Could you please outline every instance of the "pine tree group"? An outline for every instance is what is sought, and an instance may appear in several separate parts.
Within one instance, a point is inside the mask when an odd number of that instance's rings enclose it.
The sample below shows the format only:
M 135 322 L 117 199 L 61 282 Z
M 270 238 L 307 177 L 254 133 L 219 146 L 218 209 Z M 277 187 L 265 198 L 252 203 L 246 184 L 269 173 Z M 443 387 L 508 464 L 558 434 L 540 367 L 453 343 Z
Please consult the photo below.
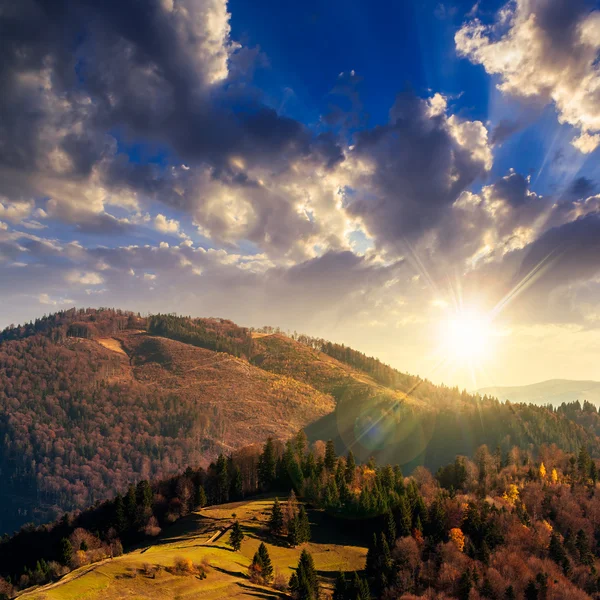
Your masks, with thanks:
M 362 578 L 355 572 L 350 580 L 347 580 L 344 572 L 340 571 L 336 578 L 332 600 L 370 600 L 371 597 L 367 580 Z
M 291 546 L 295 547 L 310 540 L 311 536 L 310 522 L 304 506 L 301 506 L 296 516 L 288 524 L 288 540 Z
M 319 600 L 319 587 L 316 570 L 312 556 L 304 549 L 301 554 L 297 569 L 290 579 L 289 586 L 293 596 L 297 600 Z
M 278 498 L 276 498 L 272 506 L 271 514 L 269 520 L 269 527 L 270 533 L 274 535 L 278 535 L 282 533 L 284 528 L 284 518 L 282 509 L 280 504 Z
M 262 541 L 254 556 L 252 562 L 249 568 L 250 576 L 251 580 L 258 583 L 268 584 L 273 579 L 273 566 L 266 546 Z

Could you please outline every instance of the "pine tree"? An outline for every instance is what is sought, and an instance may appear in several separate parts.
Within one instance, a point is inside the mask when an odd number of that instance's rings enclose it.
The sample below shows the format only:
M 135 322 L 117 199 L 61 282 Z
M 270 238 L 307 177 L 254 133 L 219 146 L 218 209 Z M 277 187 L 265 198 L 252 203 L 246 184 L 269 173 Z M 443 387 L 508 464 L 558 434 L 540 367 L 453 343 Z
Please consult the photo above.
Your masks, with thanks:
M 506 588 L 504 596 L 505 600 L 516 600 L 516 594 L 512 585 L 510 585 Z
M 299 521 L 296 515 L 288 524 L 288 542 L 291 547 L 295 547 L 301 543 L 301 535 L 299 525 Z
M 241 471 L 239 466 L 235 465 L 230 473 L 231 473 L 231 477 L 230 486 L 229 496 L 231 500 L 239 500 L 243 498 L 243 481 Z
M 393 515 L 391 511 L 389 511 L 386 516 L 386 522 L 385 526 L 386 538 L 389 546 L 392 547 L 394 546 L 396 539 L 396 523 Z
M 263 448 L 263 452 L 259 458 L 258 473 L 258 479 L 260 487 L 264 490 L 269 490 L 275 481 L 276 477 L 276 471 L 277 461 L 275 453 L 275 449 L 273 439 L 269 436 Z
M 300 507 L 297 519 L 298 521 L 298 531 L 299 535 L 300 543 L 308 542 L 311 538 L 311 533 L 310 522 L 305 508 L 302 504 Z
M 130 526 L 133 526 L 135 523 L 137 507 L 136 492 L 135 486 L 131 485 L 128 490 L 125 500 L 125 509 L 128 522 Z
M 300 557 L 297 570 L 297 583 L 296 596 L 301 600 L 317 600 L 319 597 L 319 588 L 317 575 L 312 556 L 305 550 L 303 550 Z
M 353 483 L 355 474 L 356 467 L 356 463 L 354 455 L 352 451 L 353 450 L 349 450 L 346 461 L 345 476 L 346 482 L 349 486 Z
M 268 583 L 273 579 L 273 568 L 271 560 L 268 553 L 268 550 L 265 544 L 261 542 L 258 549 L 255 553 L 250 568 L 250 572 L 260 578 L 261 582 Z
M 284 521 L 283 512 L 280 504 L 278 498 L 276 498 L 273 504 L 269 521 L 269 529 L 272 534 L 278 535 L 282 533 L 284 526 Z
M 206 493 L 203 486 L 199 485 L 197 488 L 196 493 L 195 502 L 198 507 L 202 508 L 206 506 L 207 504 L 207 500 Z
M 233 525 L 231 530 L 229 543 L 233 547 L 234 551 L 239 551 L 241 547 L 241 544 L 244 538 L 244 534 L 243 533 L 240 525 L 238 521 L 236 520 Z
M 150 485 L 147 480 L 142 480 L 137 484 L 136 491 L 136 496 L 137 504 L 142 507 L 145 511 L 152 508 L 153 500 L 153 493 Z
M 525 600 L 538 600 L 539 594 L 538 590 L 534 581 L 530 580 L 525 588 L 524 593 Z
M 226 503 L 229 499 L 229 491 L 230 485 L 227 461 L 222 453 L 218 457 L 215 468 L 216 472 L 216 489 L 217 503 Z
M 365 568 L 367 575 L 372 577 L 376 574 L 378 558 L 379 554 L 379 548 L 377 536 L 374 532 L 371 544 L 368 549 L 366 557 L 366 564 Z
M 347 600 L 348 596 L 348 585 L 343 571 L 340 570 L 337 575 L 336 578 L 332 600 Z
M 405 496 L 400 496 L 397 511 L 397 535 L 400 537 L 406 537 L 411 535 L 412 531 L 412 516 L 409 504 Z
M 115 529 L 120 535 L 127 528 L 128 524 L 123 497 L 119 494 L 115 497 L 114 508 L 114 517 L 113 521 Z
M 73 548 L 71 542 L 66 538 L 62 538 L 60 543 L 59 554 L 59 560 L 61 564 L 65 565 L 69 565 L 73 555 Z
M 468 600 L 473 583 L 471 571 L 468 567 L 463 573 L 459 579 L 458 584 L 457 597 L 458 595 L 459 600 Z
M 335 452 L 335 448 L 333 440 L 328 440 L 326 444 L 325 457 L 325 467 L 328 471 L 332 471 L 335 467 L 337 457 Z

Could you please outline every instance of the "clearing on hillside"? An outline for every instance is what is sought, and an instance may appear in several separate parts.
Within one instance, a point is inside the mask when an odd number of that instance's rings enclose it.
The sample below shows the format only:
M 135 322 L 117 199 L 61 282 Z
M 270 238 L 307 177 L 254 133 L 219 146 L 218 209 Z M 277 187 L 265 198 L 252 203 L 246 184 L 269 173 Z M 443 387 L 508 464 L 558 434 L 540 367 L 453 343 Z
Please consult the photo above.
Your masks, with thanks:
M 286 598 L 289 594 L 249 582 L 248 567 L 261 541 L 267 545 L 276 577 L 279 573 L 287 583 L 296 566 L 301 552 L 305 548 L 312 554 L 323 589 L 330 589 L 338 570 L 359 571 L 364 568 L 367 550 L 355 527 L 327 527 L 327 517 L 320 511 L 308 510 L 310 522 L 319 526 L 313 528 L 315 541 L 291 549 L 283 539 L 275 538 L 268 533 L 267 525 L 273 498 L 208 507 L 195 512 L 180 520 L 158 537 L 153 545 L 142 548 L 114 559 L 109 559 L 77 569 L 57 582 L 28 591 L 18 597 L 24 600 L 121 600 L 134 598 L 138 600 L 161 600 L 178 598 L 216 600 L 224 598 Z M 177 559 L 188 559 L 195 565 L 208 565 L 206 578 L 202 579 L 195 573 L 182 575 L 170 573 Z M 229 527 L 235 518 L 241 523 L 245 537 L 240 552 L 234 552 L 229 544 Z M 321 538 L 327 538 L 328 543 L 320 542 Z

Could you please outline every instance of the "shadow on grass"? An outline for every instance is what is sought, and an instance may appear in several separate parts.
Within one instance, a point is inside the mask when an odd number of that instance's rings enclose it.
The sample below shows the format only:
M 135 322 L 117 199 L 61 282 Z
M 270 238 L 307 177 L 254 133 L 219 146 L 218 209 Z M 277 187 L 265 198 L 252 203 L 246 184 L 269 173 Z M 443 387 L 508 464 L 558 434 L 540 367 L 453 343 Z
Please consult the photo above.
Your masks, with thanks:
M 288 594 L 274 590 L 266 590 L 260 589 L 244 583 L 238 583 L 239 586 L 246 590 L 248 590 L 247 595 L 249 596 L 266 599 L 267 600 L 273 600 L 283 598 L 289 598 Z
M 236 577 L 244 579 L 248 579 L 248 575 L 242 572 L 225 569 L 226 568 L 216 566 L 211 564 L 211 568 L 221 573 L 234 577 Z

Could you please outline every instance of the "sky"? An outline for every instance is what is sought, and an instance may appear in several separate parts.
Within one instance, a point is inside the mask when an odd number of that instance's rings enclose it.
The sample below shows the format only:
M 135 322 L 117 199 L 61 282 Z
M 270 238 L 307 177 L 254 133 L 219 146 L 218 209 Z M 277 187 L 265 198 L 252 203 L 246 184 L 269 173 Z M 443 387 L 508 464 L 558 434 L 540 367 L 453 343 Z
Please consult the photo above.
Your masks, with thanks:
M 164 312 L 229 318 L 244 326 L 273 325 L 347 344 L 407 372 L 469 389 L 491 385 L 521 385 L 552 378 L 599 379 L 600 341 L 600 4 L 583 0 L 540 0 L 441 2 L 426 0 L 378 2 L 239 0 L 25 0 L 0 0 L 0 328 L 70 307 L 109 306 L 144 313 Z

